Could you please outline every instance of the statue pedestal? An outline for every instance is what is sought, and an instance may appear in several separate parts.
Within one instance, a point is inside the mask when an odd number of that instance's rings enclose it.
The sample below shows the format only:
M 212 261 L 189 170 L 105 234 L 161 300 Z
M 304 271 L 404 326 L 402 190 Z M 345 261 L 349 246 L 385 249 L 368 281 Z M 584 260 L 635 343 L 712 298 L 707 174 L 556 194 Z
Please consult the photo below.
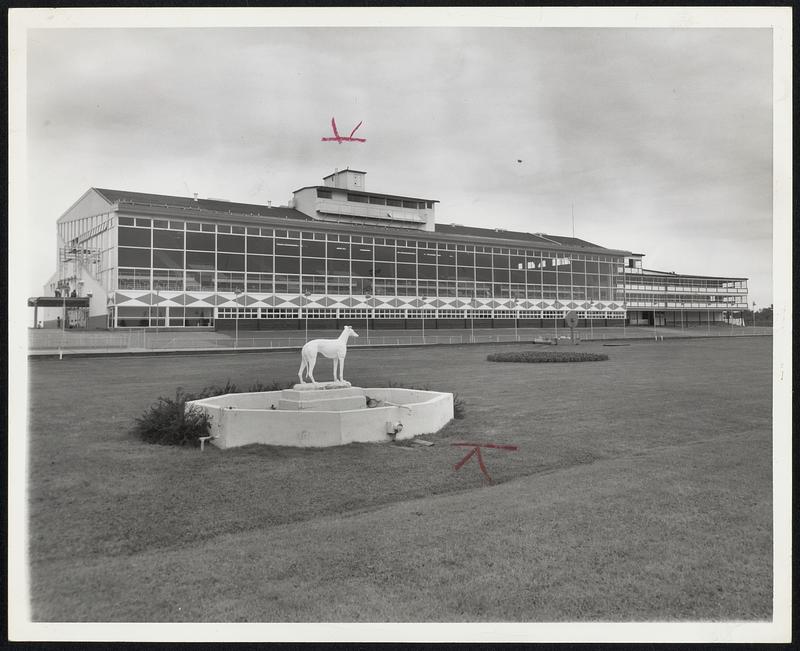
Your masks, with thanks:
M 330 381 L 332 382 L 303 383 L 295 384 L 291 389 L 295 391 L 314 391 L 335 389 L 348 388 L 352 386 L 350 382 L 346 381 Z
M 332 387 L 316 388 L 311 384 L 296 385 L 293 389 L 282 390 L 277 409 L 284 410 L 345 411 L 366 408 L 366 398 L 364 389 L 359 387 L 342 386 L 340 382 L 338 387 Z

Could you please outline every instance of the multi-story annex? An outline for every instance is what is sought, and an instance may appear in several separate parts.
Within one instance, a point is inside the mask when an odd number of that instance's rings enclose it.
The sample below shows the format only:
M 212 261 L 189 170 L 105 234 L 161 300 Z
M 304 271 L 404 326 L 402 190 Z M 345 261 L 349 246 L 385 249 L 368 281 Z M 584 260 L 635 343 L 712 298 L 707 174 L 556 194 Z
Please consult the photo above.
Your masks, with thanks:
M 324 184 L 298 188 L 287 206 L 260 205 L 95 188 L 89 190 L 58 219 L 58 269 L 45 288 L 46 296 L 62 298 L 66 322 L 73 326 L 227 328 L 237 321 L 239 329 L 334 328 L 368 319 L 370 328 L 416 328 L 424 315 L 427 327 L 549 327 L 572 311 L 596 325 L 645 325 L 700 324 L 728 320 L 747 306 L 747 279 L 683 275 L 642 269 L 643 254 L 603 247 L 577 238 L 435 223 L 436 200 L 367 191 L 364 172 L 345 168 L 324 178 Z

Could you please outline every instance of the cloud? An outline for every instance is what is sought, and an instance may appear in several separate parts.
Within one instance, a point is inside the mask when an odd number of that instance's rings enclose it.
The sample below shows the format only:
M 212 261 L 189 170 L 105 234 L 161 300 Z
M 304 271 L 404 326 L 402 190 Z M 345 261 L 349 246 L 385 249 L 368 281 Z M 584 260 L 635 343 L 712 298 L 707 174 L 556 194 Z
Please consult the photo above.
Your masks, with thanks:
M 155 192 L 225 197 L 233 200 L 284 203 L 295 188 L 317 183 L 335 167 L 365 168 L 370 189 L 438 199 L 441 221 L 570 234 L 573 204 L 581 236 L 601 244 L 648 253 L 648 260 L 679 267 L 685 250 L 693 251 L 690 273 L 761 274 L 759 293 L 769 292 L 760 260 L 770 260 L 772 169 L 771 34 L 758 29 L 306 28 L 243 28 L 235 29 L 156 29 L 35 30 L 29 40 L 28 108 L 31 186 L 49 190 L 31 197 L 30 227 L 54 242 L 54 220 L 91 185 Z M 362 121 L 363 146 L 322 143 L 332 115 L 346 132 Z M 47 251 L 39 257 L 35 286 L 42 284 L 56 264 Z M 722 239 L 729 259 L 700 252 L 720 249 Z

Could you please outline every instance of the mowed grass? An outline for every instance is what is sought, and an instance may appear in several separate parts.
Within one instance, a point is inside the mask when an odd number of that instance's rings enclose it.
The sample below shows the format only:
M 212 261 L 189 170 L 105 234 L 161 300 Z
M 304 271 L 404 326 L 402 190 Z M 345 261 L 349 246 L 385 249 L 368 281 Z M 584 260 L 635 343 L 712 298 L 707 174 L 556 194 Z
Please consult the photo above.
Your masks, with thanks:
M 232 381 L 237 384 L 291 380 L 299 366 L 296 352 L 44 360 L 30 362 L 30 544 L 33 618 L 38 621 L 593 621 L 764 620 L 772 617 L 771 337 L 633 343 L 625 348 L 583 344 L 579 350 L 610 354 L 602 364 L 492 364 L 485 355 L 512 347 L 495 345 L 351 350 L 344 376 L 359 386 L 380 386 L 392 381 L 459 393 L 466 400 L 466 418 L 429 437 L 433 447 L 406 448 L 388 444 L 360 444 L 317 450 L 257 446 L 228 450 L 162 447 L 145 444 L 127 433 L 132 421 L 160 395 Z M 449 445 L 463 439 L 518 445 L 518 451 L 488 450 L 484 456 L 495 485 L 484 481 L 474 459 L 455 473 L 453 466 L 467 450 Z M 318 363 L 316 379 L 330 380 L 330 361 Z

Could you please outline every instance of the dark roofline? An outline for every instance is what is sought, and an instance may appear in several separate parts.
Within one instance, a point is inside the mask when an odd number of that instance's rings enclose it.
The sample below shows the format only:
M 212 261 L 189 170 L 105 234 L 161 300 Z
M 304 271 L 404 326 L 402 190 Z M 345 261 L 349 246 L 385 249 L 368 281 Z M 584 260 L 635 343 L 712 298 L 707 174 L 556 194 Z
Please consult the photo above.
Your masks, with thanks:
M 305 186 L 293 191 L 293 194 L 308 189 L 316 189 L 341 190 L 351 194 L 355 194 L 367 196 L 376 196 L 404 200 L 422 201 L 439 203 L 439 200 L 416 197 L 388 194 L 368 191 L 343 188 L 332 186 L 324 186 L 316 185 L 314 186 Z
M 215 199 L 197 199 L 172 195 L 167 195 L 98 188 L 92 188 L 112 204 L 122 205 L 127 204 L 150 205 L 158 207 L 169 207 L 196 210 L 205 210 L 221 214 L 242 215 L 255 215 L 269 217 L 283 217 L 290 216 L 297 219 L 301 219 L 306 216 L 294 209 L 284 206 L 269 206 L 258 204 L 251 204 Z
M 642 268 L 642 272 L 657 275 L 661 275 L 669 277 L 695 278 L 702 279 L 731 280 L 737 281 L 742 280 L 746 281 L 749 278 L 743 277 L 714 276 L 669 272 Z

